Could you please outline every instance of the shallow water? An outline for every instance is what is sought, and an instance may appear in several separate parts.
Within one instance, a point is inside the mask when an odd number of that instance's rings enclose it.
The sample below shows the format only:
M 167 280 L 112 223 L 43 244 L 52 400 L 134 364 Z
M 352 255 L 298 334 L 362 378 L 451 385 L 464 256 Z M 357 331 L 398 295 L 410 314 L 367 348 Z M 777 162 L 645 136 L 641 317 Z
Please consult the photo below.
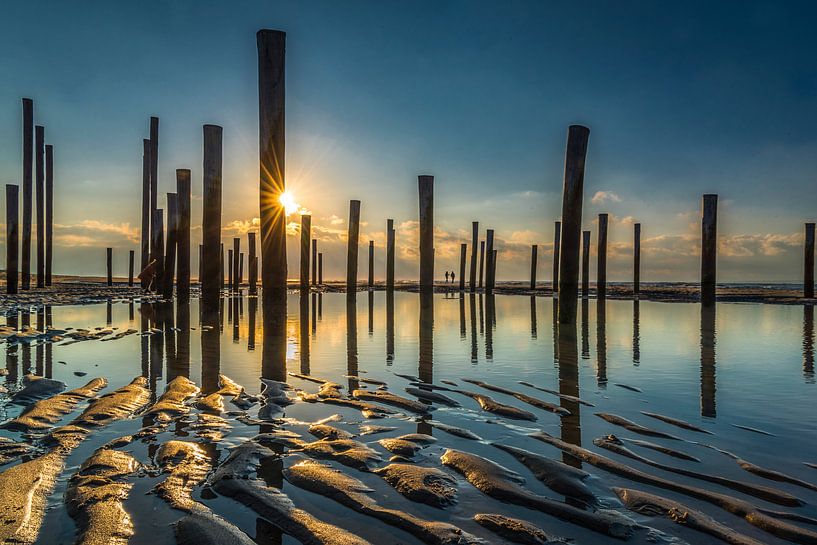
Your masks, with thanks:
M 315 393 L 320 385 L 286 375 L 298 372 L 343 384 L 345 394 L 364 385 L 348 375 L 387 382 L 391 392 L 407 397 L 408 380 L 395 374 L 413 375 L 425 382 L 459 387 L 533 413 L 537 421 L 512 420 L 481 411 L 476 401 L 459 393 L 441 392 L 457 400 L 462 407 L 435 406 L 431 418 L 475 432 L 485 441 L 467 441 L 429 426 L 423 419 L 409 413 L 368 423 L 399 427 L 395 432 L 357 437 L 389 459 L 376 440 L 416 431 L 439 438 L 414 458 L 420 465 L 441 468 L 439 457 L 449 447 L 481 455 L 525 476 L 525 489 L 562 501 L 510 455 L 488 444 L 494 441 L 517 446 L 581 467 L 592 475 L 587 483 L 605 506 L 690 543 L 716 543 L 720 541 L 661 518 L 650 518 L 625 510 L 609 487 L 624 486 L 672 498 L 764 543 L 784 543 L 735 516 L 702 501 L 619 477 L 580 462 L 525 434 L 541 430 L 651 474 L 746 499 L 759 506 L 817 518 L 817 493 L 791 484 L 769 481 L 744 471 L 729 457 L 689 441 L 703 441 L 757 464 L 817 484 L 817 472 L 802 462 L 817 463 L 812 307 L 726 304 L 704 313 L 698 304 L 592 300 L 582 302 L 576 332 L 555 330 L 550 298 L 439 294 L 422 300 L 417 293 L 360 292 L 351 303 L 345 294 L 288 294 L 285 315 L 263 317 L 259 299 L 245 297 L 226 298 L 214 329 L 203 329 L 197 300 L 169 308 L 124 301 L 103 305 L 54 307 L 35 315 L 8 318 L 10 326 L 72 328 L 165 329 L 152 334 L 134 334 L 115 340 L 8 345 L 6 386 L 13 392 L 26 371 L 64 381 L 70 390 L 99 375 L 109 379 L 108 392 L 143 374 L 149 377 L 152 390 L 160 395 L 169 378 L 186 375 L 208 392 L 216 391 L 220 372 L 255 394 L 261 390 L 259 376 L 288 382 L 293 388 Z M 406 500 L 379 477 L 334 463 L 330 464 L 372 487 L 378 503 L 433 520 L 444 520 L 493 543 L 505 542 L 471 520 L 475 513 L 499 513 L 531 521 L 546 532 L 588 544 L 620 542 L 536 511 L 499 502 L 482 494 L 451 469 L 442 468 L 457 479 L 459 503 L 442 510 Z M 701 463 L 680 460 L 628 444 L 638 454 L 668 465 L 764 485 L 792 493 L 807 503 L 801 508 L 782 507 L 717 485 L 645 466 L 594 446 L 593 439 L 609 434 L 659 443 L 702 459 Z M 266 480 L 281 487 L 300 508 L 376 543 L 421 543 L 415 537 L 311 492 L 294 487 L 273 472 Z M 356 433 L 363 418 L 357 409 L 297 401 L 284 409 L 285 422 L 246 426 L 228 415 L 231 428 L 224 439 L 209 449 L 214 461 L 224 461 L 230 448 L 262 431 L 284 426 L 313 441 L 304 425 L 338 412 L 343 418 L 331 425 Z M 48 508 L 40 535 L 41 543 L 73 543 L 76 529 L 62 502 L 67 481 L 86 457 L 108 440 L 137 431 L 144 422 L 138 417 L 104 428 L 71 453 Z M 136 529 L 130 543 L 174 543 L 171 523 L 183 515 L 147 492 L 165 477 L 153 471 L 139 474 L 125 504 Z M 240 504 L 224 497 L 202 499 L 200 486 L 193 495 L 261 543 L 296 543 Z M 175 437 L 201 442 L 183 421 L 147 443 L 135 442 L 124 449 L 148 466 L 159 443 Z M 461 381 L 473 378 L 561 405 L 573 414 L 563 418 L 506 395 Z M 600 419 L 596 412 L 613 413 L 647 427 L 683 438 L 685 442 L 643 437 Z M 700 435 L 642 415 L 641 410 L 671 416 L 709 430 L 713 435 Z M 577 396 L 596 406 L 590 408 L 523 385 L 519 381 Z M 5 404 L 4 418 L 14 417 L 22 408 Z M 284 457 L 285 468 L 304 456 Z M 2 430 L 1 435 L 20 440 L 20 434 Z M 762 434 L 736 426 L 750 427 L 773 435 Z

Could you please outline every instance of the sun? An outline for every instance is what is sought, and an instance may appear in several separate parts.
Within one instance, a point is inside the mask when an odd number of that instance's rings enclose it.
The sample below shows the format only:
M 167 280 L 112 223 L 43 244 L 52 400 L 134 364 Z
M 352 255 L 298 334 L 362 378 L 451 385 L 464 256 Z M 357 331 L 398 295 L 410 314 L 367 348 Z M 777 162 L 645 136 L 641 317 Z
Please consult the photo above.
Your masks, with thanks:
M 296 202 L 295 197 L 291 192 L 286 191 L 281 194 L 279 198 L 279 202 L 284 206 L 286 216 L 292 215 L 300 210 L 300 205 Z

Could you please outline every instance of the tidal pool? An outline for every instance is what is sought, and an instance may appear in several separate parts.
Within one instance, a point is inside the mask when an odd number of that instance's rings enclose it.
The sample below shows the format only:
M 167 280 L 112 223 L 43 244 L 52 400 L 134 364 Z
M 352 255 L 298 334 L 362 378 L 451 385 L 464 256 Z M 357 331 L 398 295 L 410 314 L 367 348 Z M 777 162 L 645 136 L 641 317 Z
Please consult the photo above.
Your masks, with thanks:
M 576 543 L 616 543 L 622 540 L 535 508 L 522 495 L 521 506 L 478 489 L 464 477 L 447 448 L 481 456 L 512 471 L 513 493 L 532 494 L 595 516 L 629 517 L 636 526 L 629 542 L 722 543 L 727 536 L 698 531 L 683 510 L 663 513 L 652 505 L 634 512 L 615 493 L 622 488 L 653 494 L 702 513 L 740 534 L 733 543 L 813 543 L 817 530 L 817 468 L 817 419 L 815 413 L 813 307 L 724 303 L 703 311 L 698 304 L 583 300 L 575 329 L 554 327 L 553 300 L 543 297 L 434 294 L 373 292 L 291 294 L 264 315 L 258 297 L 223 297 L 220 313 L 201 314 L 198 303 L 148 304 L 126 300 L 100 305 L 54 307 L 6 318 L 9 328 L 66 331 L 7 340 L 3 421 L 17 417 L 27 404 L 11 402 L 28 372 L 63 382 L 70 391 L 99 376 L 108 379 L 107 394 L 144 375 L 152 404 L 175 377 L 189 377 L 202 391 L 184 399 L 185 414 L 171 414 L 162 426 L 143 409 L 93 431 L 77 446 L 69 450 L 46 504 L 37 543 L 74 543 L 84 522 L 67 503 L 79 466 L 101 446 L 131 454 L 141 465 L 120 480 L 133 486 L 120 497 L 133 529 L 121 539 L 134 544 L 176 543 L 173 523 L 186 516 L 153 490 L 174 472 L 159 448 L 170 439 L 198 443 L 208 481 L 185 475 L 196 504 L 218 514 L 259 543 L 298 543 L 287 523 L 272 523 L 213 482 L 214 469 L 226 461 L 231 449 L 262 433 L 262 443 L 277 455 L 253 470 L 266 486 L 282 490 L 298 509 L 372 543 L 510 542 L 473 518 L 477 514 L 497 514 L 528 521 L 552 536 L 574 539 Z M 406 499 L 375 469 L 387 466 L 395 445 L 381 440 L 419 433 L 436 438 L 414 437 L 402 463 L 441 470 L 457 498 L 441 507 Z M 741 500 L 788 527 L 770 534 L 704 497 L 610 471 L 557 446 L 561 440 L 652 476 Z M 314 459 L 360 481 L 372 491 L 357 493 L 378 507 L 354 510 L 332 493 L 304 485 L 299 471 Z M 564 478 L 562 465 L 545 471 L 589 492 L 590 501 L 542 481 L 511 450 L 494 445 L 520 448 L 590 473 L 588 477 Z M 357 465 L 324 449 L 308 425 L 337 414 L 325 423 L 371 449 L 366 462 Z M 10 458 L 0 472 L 51 451 L 48 432 L 73 420 L 89 403 L 82 400 L 49 428 L 28 434 L 10 429 L 0 430 L 2 437 L 36 446 L 37 451 Z M 202 410 L 200 399 L 220 389 L 219 374 L 243 386 L 251 401 L 237 404 L 225 393 L 223 411 Z M 358 389 L 357 399 L 384 409 L 384 414 L 362 413 L 359 407 L 314 395 L 325 387 L 315 380 L 336 383 L 343 401 Z M 407 514 L 426 521 L 442 521 L 463 530 L 457 539 L 426 534 Z M 288 383 L 289 404 L 254 398 L 263 390 L 261 378 Z M 612 434 L 643 462 L 610 450 L 611 440 L 593 442 Z M 424 405 L 419 411 L 382 398 L 384 391 Z M 381 514 L 384 508 L 400 511 L 399 522 Z M 395 429 L 364 435 L 366 425 Z M 549 443 L 529 436 L 539 431 L 555 439 Z M 113 440 L 153 429 L 124 443 Z M 783 519 L 779 512 L 794 514 L 801 520 Z

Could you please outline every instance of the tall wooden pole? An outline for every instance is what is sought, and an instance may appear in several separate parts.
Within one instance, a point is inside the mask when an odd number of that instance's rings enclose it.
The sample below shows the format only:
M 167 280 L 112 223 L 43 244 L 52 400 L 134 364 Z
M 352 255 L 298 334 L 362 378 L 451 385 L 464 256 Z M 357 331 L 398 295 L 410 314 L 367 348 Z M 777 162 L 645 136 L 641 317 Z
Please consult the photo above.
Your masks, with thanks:
M 52 282 L 53 242 L 53 145 L 45 145 L 45 166 L 46 170 L 45 181 L 46 214 L 45 221 L 45 286 L 51 286 Z
M 37 263 L 37 276 L 36 283 L 38 288 L 44 287 L 45 273 L 45 212 L 44 208 L 45 202 L 44 196 L 45 182 L 45 166 L 44 161 L 45 157 L 44 131 L 44 127 L 39 125 L 35 127 L 35 186 L 37 235 L 37 245 L 36 249 Z
M 190 262 L 190 236 L 191 202 L 191 171 L 187 169 L 176 169 L 177 193 L 176 191 L 178 212 L 176 230 L 177 243 L 176 250 L 177 278 L 177 296 L 182 303 L 189 299 L 190 285 L 190 273 L 191 269 Z
M 531 265 L 530 288 L 531 290 L 535 290 L 536 286 L 537 261 L 538 257 L 538 245 L 532 245 L 531 252 Z
M 242 285 L 244 276 L 243 277 L 244 271 L 244 252 L 240 252 L 239 257 L 239 265 L 238 282 L 237 284 L 240 291 L 240 286 Z
M 152 216 L 151 201 L 150 152 L 150 139 L 143 139 L 142 182 L 142 211 L 141 224 L 140 271 L 145 269 L 150 261 L 151 221 Z M 142 279 L 142 288 L 147 287 L 147 279 Z
M 285 290 L 287 286 L 286 221 L 285 210 L 280 198 L 285 191 L 285 56 L 286 32 L 272 30 L 260 30 L 257 34 L 259 101 L 260 188 L 260 198 L 262 287 L 266 295 L 274 290 Z
M 200 285 L 203 277 L 203 245 L 199 243 L 198 248 L 198 272 L 197 279 Z
M 490 287 L 492 293 L 495 288 L 496 282 L 496 273 L 498 257 L 498 250 L 494 249 L 492 255 L 490 262 L 491 266 L 491 285 Z
M 153 234 L 155 227 L 153 220 L 155 217 L 155 211 L 158 206 L 158 155 L 159 133 L 159 121 L 158 117 L 153 116 L 150 118 L 149 133 L 149 139 L 150 151 L 149 158 L 150 162 L 149 166 L 150 178 L 150 196 L 151 222 L 151 241 L 156 240 Z M 155 249 L 151 247 L 151 253 L 155 253 Z
M 228 249 L 227 253 L 228 253 L 227 261 L 226 265 L 228 270 L 228 288 L 230 292 L 234 292 L 234 270 L 238 267 L 234 267 L 236 262 L 234 251 L 233 249 Z
M 479 221 L 472 221 L 472 228 L 471 256 L 470 265 L 470 269 L 469 288 L 471 293 L 475 292 L 477 285 L 477 281 L 476 277 L 477 273 L 477 259 L 479 232 Z
M 607 274 L 606 275 L 607 255 L 607 250 L 608 214 L 604 213 L 598 215 L 599 228 L 598 243 L 597 270 L 597 298 L 601 299 L 606 298 Z
M 386 286 L 387 290 L 394 290 L 395 274 L 395 238 L 394 219 L 387 219 L 387 243 L 386 266 Z
M 220 274 L 219 272 L 220 280 L 220 290 L 224 291 L 225 285 L 225 263 L 224 248 L 224 244 L 220 242 Z
M 563 190 L 560 269 L 559 276 L 559 301 L 558 310 L 560 323 L 575 323 L 577 307 L 579 267 L 579 252 L 582 212 L 584 169 L 590 129 L 579 125 L 571 125 L 568 131 Z
M 231 271 L 232 275 L 232 280 L 230 288 L 233 292 L 238 292 L 240 288 L 239 282 L 240 270 L 240 237 L 234 237 L 233 242 L 232 258 L 231 263 L 232 267 Z
M 107 282 L 107 286 L 112 286 L 112 248 L 108 247 L 106 250 L 106 260 Z
M 553 258 L 552 286 L 552 289 L 554 296 L 558 297 L 559 275 L 559 269 L 561 245 L 561 222 L 556 220 L 555 225 Z
M 589 297 L 589 287 L 590 265 L 590 249 L 591 231 L 582 231 L 582 243 L 581 247 L 582 253 L 581 293 L 582 298 L 585 298 Z
M 318 258 L 318 283 L 319 285 L 323 285 L 323 276 L 322 272 L 323 266 L 322 268 L 323 262 L 323 253 L 319 251 Z
M 251 231 L 248 235 L 248 249 L 249 253 L 248 264 L 249 268 L 248 275 L 249 289 L 251 294 L 255 294 L 257 290 L 257 265 L 256 242 L 256 233 Z
M 176 263 L 178 236 L 178 201 L 177 194 L 173 193 L 167 193 L 167 215 L 166 220 L 167 224 L 166 229 L 167 232 L 166 241 L 163 277 L 163 296 L 167 299 L 173 298 L 174 278 L 176 270 Z
M 202 304 L 212 310 L 217 309 L 221 290 L 223 286 L 223 250 L 221 246 L 222 177 L 222 128 L 215 125 L 205 125 L 203 129 L 204 143 L 203 168 L 203 174 L 202 265 L 203 276 L 200 280 L 202 296 Z
M 478 287 L 483 287 L 484 272 L 485 252 L 485 242 L 483 239 L 480 243 L 479 269 Z
M 163 226 L 164 220 L 162 209 L 157 209 L 152 212 L 151 226 L 152 224 L 151 239 L 151 261 L 155 261 L 155 265 L 153 281 L 153 291 L 161 292 L 163 284 L 164 258 L 164 230 Z
M 467 243 L 461 243 L 460 261 L 459 280 L 459 290 L 464 292 L 465 286 L 466 262 L 467 254 L 467 250 L 468 246 Z
M 640 293 L 640 284 L 641 252 L 640 246 L 641 236 L 641 223 L 634 223 L 634 244 L 633 255 L 634 259 L 633 282 L 633 291 L 636 296 Z
M 300 236 L 300 289 L 304 290 L 309 287 L 310 248 L 311 232 L 311 215 L 301 215 Z
M 347 246 L 347 275 L 346 280 L 347 294 L 355 294 L 357 287 L 358 258 L 359 234 L 360 208 L 360 201 L 356 200 L 350 200 L 350 207 Z
M 128 277 L 128 286 L 131 287 L 133 286 L 134 274 L 134 270 L 135 250 L 129 250 L 129 254 Z
M 14 294 L 18 293 L 18 276 L 19 264 L 18 260 L 19 244 L 19 186 L 12 184 L 6 184 L 6 277 L 7 293 Z
M 374 287 L 374 241 L 370 240 L 369 242 L 368 263 L 368 288 L 370 289 Z
M 420 290 L 433 290 L 434 278 L 434 246 L 433 231 L 434 227 L 433 196 L 434 176 L 422 175 L 418 177 L 420 233 L 419 232 L 420 273 L 419 284 Z
M 312 243 L 311 264 L 311 283 L 314 287 L 317 283 L 317 239 L 312 239 Z
M 23 109 L 23 178 L 22 198 L 23 202 L 22 219 L 21 276 L 21 289 L 27 291 L 30 287 L 30 266 L 31 244 L 32 210 L 32 185 L 33 145 L 34 132 L 33 123 L 33 100 L 24 97 L 22 101 Z
M 815 247 L 815 223 L 805 223 L 805 230 L 804 269 L 804 298 L 814 298 L 814 269 Z
M 486 249 L 487 265 L 485 279 L 485 288 L 488 293 L 493 292 L 492 277 L 493 266 L 492 262 L 494 254 L 494 229 L 488 229 L 486 233 Z
M 716 298 L 716 267 L 717 245 L 717 212 L 718 196 L 714 194 L 705 194 L 702 201 L 702 238 L 701 245 L 702 249 L 701 260 L 701 301 L 704 306 L 714 305 Z

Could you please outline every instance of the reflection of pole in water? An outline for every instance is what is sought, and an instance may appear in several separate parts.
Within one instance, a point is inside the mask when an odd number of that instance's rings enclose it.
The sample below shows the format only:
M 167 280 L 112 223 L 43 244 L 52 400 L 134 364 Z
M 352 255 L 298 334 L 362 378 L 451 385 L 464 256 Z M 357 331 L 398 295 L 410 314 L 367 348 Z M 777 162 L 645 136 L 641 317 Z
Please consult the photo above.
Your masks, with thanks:
M 262 301 L 263 335 L 262 360 L 262 378 L 286 382 L 287 345 L 286 322 L 287 316 L 287 297 L 286 290 L 272 288 L 265 292 Z
M 459 298 L 459 307 L 460 329 L 460 338 L 465 340 L 467 329 L 466 331 L 465 312 L 465 298 L 463 293 L 460 293 Z
M 701 304 L 701 416 L 716 417 L 716 352 L 715 348 L 716 336 L 716 327 L 715 323 L 716 313 L 715 304 L 707 305 Z
M 479 332 L 481 335 L 484 334 L 484 316 L 483 299 L 483 295 L 481 292 L 478 299 L 479 309 Z
M 233 309 L 233 343 L 238 344 L 240 339 L 240 318 L 239 303 L 241 299 L 241 295 L 237 295 L 232 298 L 231 305 Z
M 318 312 L 317 310 L 318 316 L 318 321 L 322 320 L 322 292 L 319 292 L 318 295 Z
M 40 376 L 44 376 L 44 360 L 43 341 L 38 339 L 35 349 L 36 374 Z M 38 307 L 36 311 L 36 327 L 37 331 L 42 332 L 44 331 L 44 310 L 42 307 Z
M 493 357 L 493 335 L 495 320 L 495 297 L 492 292 L 486 295 L 486 300 L 487 326 L 485 329 L 486 359 L 490 361 Z
M 106 302 L 106 325 L 108 326 L 112 325 L 112 303 L 110 300 Z
M 150 335 L 150 360 L 148 380 L 151 393 L 151 401 L 155 401 L 157 382 L 162 373 L 163 353 L 163 347 L 164 337 L 162 333 L 162 323 L 160 317 L 160 305 L 157 304 L 152 307 L 153 314 L 151 325 L 156 331 Z
M 597 299 L 597 332 L 596 336 L 597 346 L 597 383 L 600 388 L 605 388 L 608 381 L 607 374 L 606 341 L 606 306 L 605 299 L 602 297 Z
M 317 322 L 317 294 L 313 292 L 311 295 L 311 323 L 312 335 L 314 336 L 316 332 Z
M 299 295 L 299 344 L 300 366 L 300 372 L 306 375 L 310 375 L 309 316 L 309 291 L 308 286 L 301 289 Z
M 633 345 L 632 352 L 633 362 L 636 366 L 640 364 L 640 313 L 639 302 L 637 299 L 633 301 Z
M 221 305 L 210 306 L 203 304 L 201 310 L 201 359 L 202 363 L 201 378 L 201 387 L 204 394 L 208 394 L 218 390 L 220 367 L 220 324 L 218 308 Z
M 578 353 L 577 348 L 576 327 L 575 323 L 559 324 L 557 346 L 554 347 L 554 352 L 558 353 L 559 393 L 571 396 L 579 397 Z M 560 422 L 562 440 L 568 443 L 581 446 L 581 405 L 577 402 L 560 397 L 560 406 L 570 411 L 570 415 L 562 418 Z M 563 462 L 580 469 L 582 462 L 567 453 L 562 453 Z
M 803 310 L 803 371 L 804 377 L 807 383 L 815 383 L 814 368 L 814 307 L 811 305 L 804 305 Z
M 177 311 L 176 322 L 177 330 L 176 334 L 177 340 L 174 376 L 183 376 L 189 378 L 190 374 L 190 308 L 189 299 L 183 297 L 177 301 Z M 172 380 L 168 372 L 168 381 Z
M 148 377 L 150 368 L 149 351 L 149 335 L 146 335 L 150 328 L 148 316 L 150 307 L 149 304 L 142 303 L 140 306 L 140 341 L 141 363 L 141 372 L 143 377 Z
M 256 316 L 257 312 L 257 297 L 249 297 L 248 300 L 248 351 L 255 351 Z
M 433 339 L 434 307 L 433 292 L 425 290 L 420 292 L 419 327 L 419 358 L 418 375 L 421 381 L 429 383 L 433 382 Z
M 18 343 L 7 343 L 6 348 L 6 364 L 7 376 L 6 381 L 11 384 L 16 383 L 19 374 L 18 371 Z M 11 314 L 7 315 L 6 320 L 7 326 L 16 332 L 19 327 L 17 311 L 13 311 Z
M 389 367 L 393 364 L 394 358 L 394 340 L 395 336 L 394 329 L 394 291 L 390 289 L 386 291 L 386 363 Z
M 478 363 L 478 344 L 477 339 L 476 310 L 476 296 L 473 292 L 469 294 L 469 303 L 471 338 L 471 363 Z
M 31 348 L 30 343 L 22 343 L 21 356 L 22 354 L 22 370 L 23 374 L 30 374 L 32 370 L 31 367 Z M 21 312 L 21 325 L 23 330 L 27 330 L 30 329 L 30 309 L 27 308 Z
M 554 354 L 553 352 L 554 363 L 558 364 L 559 355 L 558 350 L 558 331 L 559 327 L 558 320 L 558 291 L 554 296 L 551 301 L 552 309 L 552 330 L 553 338 Z
M 530 298 L 530 306 L 531 328 L 531 338 L 536 340 L 537 336 L 537 320 L 536 311 L 537 313 L 536 304 L 536 297 L 532 295 Z
M 373 314 L 374 300 L 374 293 L 371 289 L 368 292 L 368 330 L 369 336 L 373 336 L 374 326 Z
M 590 359 L 589 342 L 589 301 L 587 298 L 583 298 L 581 302 L 581 359 Z
M 45 346 L 45 374 L 46 378 L 52 378 L 53 374 L 53 342 L 47 342 Z M 53 328 L 52 317 L 52 307 L 48 304 L 45 308 L 45 324 L 46 330 Z M 47 267 L 48 265 L 48 258 L 47 260 Z
M 135 318 L 134 305 L 134 301 L 132 297 L 129 302 L 128 311 L 129 309 L 129 322 L 133 322 Z
M 172 301 L 161 303 L 162 313 L 161 321 L 165 343 L 165 362 L 167 370 L 166 375 L 168 383 L 174 377 L 170 375 L 176 367 L 176 343 L 174 327 L 174 311 Z
M 350 376 L 358 376 L 357 327 L 356 300 L 356 291 L 347 292 L 346 303 L 347 346 L 347 374 Z M 349 377 L 349 393 L 358 388 L 358 381 Z

